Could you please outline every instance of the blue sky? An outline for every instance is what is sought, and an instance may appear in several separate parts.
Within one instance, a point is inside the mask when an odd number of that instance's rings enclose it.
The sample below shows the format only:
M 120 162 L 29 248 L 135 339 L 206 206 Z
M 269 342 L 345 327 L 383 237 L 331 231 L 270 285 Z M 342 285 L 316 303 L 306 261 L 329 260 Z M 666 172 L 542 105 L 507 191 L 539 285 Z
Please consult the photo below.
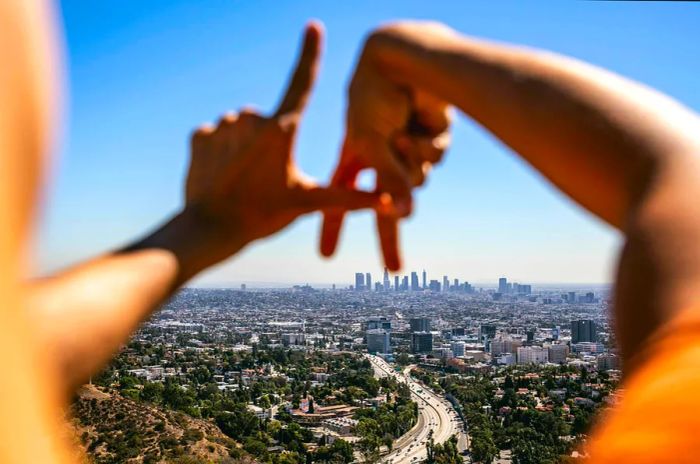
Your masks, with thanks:
M 363 36 L 378 24 L 400 18 L 440 20 L 463 33 L 549 49 L 601 65 L 657 88 L 700 111 L 698 33 L 700 6 L 692 3 L 602 2 L 444 2 L 434 1 L 336 2 L 120 0 L 103 1 L 67 0 L 60 3 L 65 36 L 68 80 L 63 139 L 57 152 L 38 237 L 40 270 L 48 272 L 129 242 L 162 222 L 180 206 L 187 159 L 187 137 L 192 127 L 215 119 L 222 112 L 252 103 L 265 111 L 274 107 L 295 57 L 302 27 L 310 17 L 325 22 L 327 39 L 320 77 L 301 130 L 297 153 L 300 166 L 313 177 L 328 179 L 342 135 L 345 88 Z M 477 282 L 495 281 L 501 274 L 522 282 L 606 282 L 612 279 L 620 236 L 560 195 L 493 138 L 464 117 L 454 125 L 454 143 L 443 164 L 434 171 L 426 187 L 418 193 L 415 214 L 401 229 L 406 271 L 426 269 L 435 278 L 444 274 Z M 305 217 L 276 237 L 258 243 L 197 279 L 199 285 L 235 285 L 241 282 L 301 282 L 350 284 L 355 270 L 379 274 L 382 268 L 371 215 L 362 212 L 349 218 L 338 255 L 328 262 L 317 253 L 318 216 Z

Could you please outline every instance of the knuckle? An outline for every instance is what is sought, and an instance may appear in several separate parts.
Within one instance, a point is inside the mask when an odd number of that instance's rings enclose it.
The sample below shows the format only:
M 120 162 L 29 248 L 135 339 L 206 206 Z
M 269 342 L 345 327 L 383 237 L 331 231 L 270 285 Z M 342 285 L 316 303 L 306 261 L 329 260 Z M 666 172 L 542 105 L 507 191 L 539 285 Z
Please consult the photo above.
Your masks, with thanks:
M 223 114 L 219 120 L 218 125 L 219 128 L 225 127 L 229 127 L 234 125 L 238 119 L 238 115 L 234 112 L 227 112 Z
M 190 138 L 194 141 L 198 141 L 205 138 L 213 133 L 214 130 L 211 124 L 204 124 L 194 129 Z

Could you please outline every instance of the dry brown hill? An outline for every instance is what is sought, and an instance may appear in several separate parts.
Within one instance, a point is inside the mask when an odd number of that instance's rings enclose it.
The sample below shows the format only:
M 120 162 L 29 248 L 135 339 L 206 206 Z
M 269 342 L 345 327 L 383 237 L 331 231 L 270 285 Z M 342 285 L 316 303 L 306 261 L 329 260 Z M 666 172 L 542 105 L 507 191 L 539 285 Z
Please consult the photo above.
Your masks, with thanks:
M 101 463 L 172 463 L 189 464 L 212 463 L 252 463 L 253 459 L 239 447 L 235 441 L 224 435 L 216 425 L 207 421 L 193 418 L 185 414 L 139 403 L 113 392 L 108 392 L 86 385 L 81 388 L 71 408 L 75 437 L 87 454 L 88 462 Z

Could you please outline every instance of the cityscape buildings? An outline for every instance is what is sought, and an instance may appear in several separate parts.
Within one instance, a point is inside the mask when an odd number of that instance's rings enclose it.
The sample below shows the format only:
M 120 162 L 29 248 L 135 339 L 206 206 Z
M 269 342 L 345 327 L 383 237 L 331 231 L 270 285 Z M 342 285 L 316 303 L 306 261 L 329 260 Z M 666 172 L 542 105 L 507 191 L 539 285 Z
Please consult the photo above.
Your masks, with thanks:
M 467 281 L 458 279 L 426 280 L 424 289 L 416 272 L 392 278 L 384 271 L 381 282 L 373 282 L 371 273 L 357 272 L 353 284 L 320 290 L 305 284 L 286 289 L 185 289 L 140 329 L 103 385 L 118 384 L 129 376 L 141 384 L 136 389 L 123 391 L 136 395 L 150 383 L 163 383 L 172 392 L 198 392 L 198 400 L 205 401 L 214 390 L 231 401 L 243 402 L 244 408 L 261 421 L 289 420 L 310 431 L 309 449 L 316 449 L 320 441 L 346 437 L 350 443 L 357 443 L 356 427 L 362 419 L 353 417 L 353 407 L 381 408 L 397 394 L 362 379 L 362 389 L 356 386 L 358 369 L 372 374 L 372 367 L 362 359 L 369 353 L 390 363 L 390 371 L 408 368 L 409 374 L 422 382 L 420 389 L 442 384 L 456 399 L 480 378 L 497 386 L 485 409 L 477 408 L 494 424 L 507 424 L 508 408 L 522 407 L 566 421 L 571 429 L 577 408 L 585 409 L 586 416 L 606 398 L 620 375 L 620 359 L 612 342 L 607 312 L 610 299 L 608 289 L 576 288 L 578 296 L 572 304 L 568 288 L 534 288 L 511 282 L 494 282 L 489 288 L 471 289 Z M 273 443 L 259 449 L 270 454 L 286 452 L 284 446 Z M 503 396 L 515 379 L 519 385 L 514 394 Z M 183 386 L 172 390 L 173 381 Z
M 586 319 L 587 320 L 576 320 L 571 322 L 571 339 L 572 343 L 589 342 L 597 342 L 597 336 L 596 325 L 594 321 Z
M 390 333 L 388 330 L 380 329 L 375 329 L 373 330 L 368 330 L 366 335 L 367 337 L 367 349 L 369 353 L 374 354 L 378 353 L 382 353 L 386 354 L 391 352 L 390 337 Z

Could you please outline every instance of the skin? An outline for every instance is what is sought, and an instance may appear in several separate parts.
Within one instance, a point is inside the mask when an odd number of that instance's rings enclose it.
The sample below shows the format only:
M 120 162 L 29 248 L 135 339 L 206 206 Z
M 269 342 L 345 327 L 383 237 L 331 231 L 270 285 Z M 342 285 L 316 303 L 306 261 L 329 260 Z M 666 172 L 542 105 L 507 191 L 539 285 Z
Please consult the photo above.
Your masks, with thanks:
M 358 167 L 375 169 L 379 191 L 409 203 L 404 196 L 424 179 L 417 173 L 440 159 L 448 126 L 447 107 L 451 105 L 483 126 L 573 200 L 626 235 L 626 242 L 619 261 L 614 312 L 617 334 L 628 373 L 633 372 L 643 356 L 647 338 L 681 312 L 694 309 L 700 293 L 700 157 L 700 121 L 695 113 L 660 93 L 599 68 L 556 54 L 468 38 L 440 24 L 403 22 L 379 28 L 367 38 L 350 86 L 346 138 L 333 182 L 346 187 L 353 186 Z M 397 208 L 392 215 L 378 210 L 378 229 L 387 266 L 395 269 L 399 263 L 397 226 L 402 212 Z M 343 215 L 337 211 L 325 213 L 320 246 L 323 255 L 331 255 L 336 247 Z

